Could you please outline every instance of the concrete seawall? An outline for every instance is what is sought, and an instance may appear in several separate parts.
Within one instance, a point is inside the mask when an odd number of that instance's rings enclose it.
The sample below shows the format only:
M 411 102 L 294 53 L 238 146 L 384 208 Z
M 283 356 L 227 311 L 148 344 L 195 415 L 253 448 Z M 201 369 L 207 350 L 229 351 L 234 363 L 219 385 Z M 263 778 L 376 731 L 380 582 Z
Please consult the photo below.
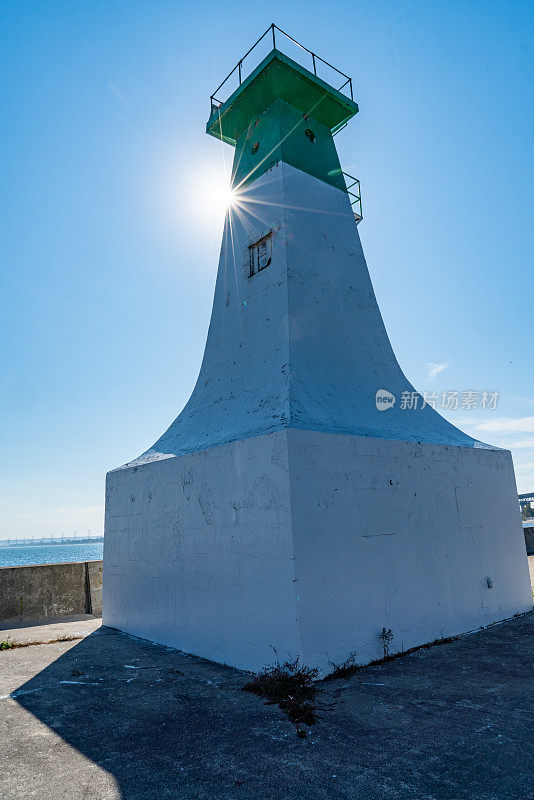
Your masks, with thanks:
M 102 561 L 95 561 L 9 567 L 0 568 L 0 623 L 41 619 L 77 614 L 88 614 L 100 615 L 102 611 Z

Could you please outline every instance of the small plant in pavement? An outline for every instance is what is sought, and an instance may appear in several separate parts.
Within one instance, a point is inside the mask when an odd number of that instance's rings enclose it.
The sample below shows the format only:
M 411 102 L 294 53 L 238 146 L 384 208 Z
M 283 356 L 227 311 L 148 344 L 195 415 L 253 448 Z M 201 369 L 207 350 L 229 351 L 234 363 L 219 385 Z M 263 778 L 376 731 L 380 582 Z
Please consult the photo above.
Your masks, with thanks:
M 384 658 L 388 658 L 390 655 L 389 647 L 390 649 L 390 644 L 394 637 L 394 635 L 390 627 L 387 631 L 384 626 L 379 635 L 382 642 L 384 653 Z
M 317 721 L 315 715 L 315 696 L 316 692 L 314 682 L 317 678 L 318 670 L 301 665 L 298 658 L 293 661 L 289 661 L 266 668 L 244 686 L 243 690 L 265 697 L 268 704 L 277 704 L 287 715 L 290 721 L 296 725 L 297 735 L 303 739 L 307 733 L 299 726 L 304 725 L 313 725 Z

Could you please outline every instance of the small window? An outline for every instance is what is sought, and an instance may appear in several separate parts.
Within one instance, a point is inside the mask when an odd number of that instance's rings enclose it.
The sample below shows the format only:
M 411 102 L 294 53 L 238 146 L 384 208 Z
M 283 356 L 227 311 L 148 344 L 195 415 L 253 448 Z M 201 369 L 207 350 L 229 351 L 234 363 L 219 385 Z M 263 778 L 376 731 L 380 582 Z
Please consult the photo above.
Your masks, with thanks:
M 270 231 L 268 234 L 249 246 L 250 270 L 250 275 L 251 277 L 270 265 L 272 252 L 272 235 Z

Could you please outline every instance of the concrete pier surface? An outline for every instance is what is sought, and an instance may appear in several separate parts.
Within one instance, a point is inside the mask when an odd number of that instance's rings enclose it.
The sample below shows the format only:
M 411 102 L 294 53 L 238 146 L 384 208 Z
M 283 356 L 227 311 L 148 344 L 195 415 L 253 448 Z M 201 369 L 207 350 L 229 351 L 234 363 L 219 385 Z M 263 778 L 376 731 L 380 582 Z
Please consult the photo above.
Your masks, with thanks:
M 35 643 L 43 644 L 52 643 L 63 640 L 72 640 L 84 638 L 91 633 L 101 627 L 102 621 L 101 617 L 90 614 L 76 614 L 41 620 L 35 620 L 22 623 L 15 627 L 13 623 L 6 623 L 0 624 L 0 640 L 17 645 L 27 645 Z M 0 676 L 2 673 L 1 662 L 0 664 Z
M 98 626 L 98 620 L 88 617 L 54 625 L 57 640 L 74 631 L 81 639 L 26 646 L 0 652 L 0 796 L 6 800 L 120 800 L 388 800 L 532 800 L 534 796 L 533 700 L 534 616 L 532 612 L 482 631 L 377 666 L 365 668 L 349 678 L 320 682 L 317 698 L 319 720 L 302 740 L 281 710 L 240 689 L 250 677 L 244 673 L 220 666 Z M 30 641 L 50 641 L 50 626 L 33 627 Z M 27 633 L 10 631 L 11 640 L 22 642 Z

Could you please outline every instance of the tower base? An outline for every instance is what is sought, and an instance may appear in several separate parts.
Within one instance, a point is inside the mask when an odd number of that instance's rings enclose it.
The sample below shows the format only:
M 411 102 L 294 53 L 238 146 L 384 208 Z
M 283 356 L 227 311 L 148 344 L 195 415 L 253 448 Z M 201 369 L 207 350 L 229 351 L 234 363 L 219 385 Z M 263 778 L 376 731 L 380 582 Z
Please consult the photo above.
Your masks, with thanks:
M 532 609 L 532 596 L 510 452 L 502 450 L 418 443 L 283 428 L 272 433 L 113 471 L 107 475 L 103 624 L 218 662 L 251 671 L 297 656 L 324 676 L 354 652 L 357 663 L 366 663 L 384 655 L 381 629 L 392 630 L 391 653 L 478 628 Z

